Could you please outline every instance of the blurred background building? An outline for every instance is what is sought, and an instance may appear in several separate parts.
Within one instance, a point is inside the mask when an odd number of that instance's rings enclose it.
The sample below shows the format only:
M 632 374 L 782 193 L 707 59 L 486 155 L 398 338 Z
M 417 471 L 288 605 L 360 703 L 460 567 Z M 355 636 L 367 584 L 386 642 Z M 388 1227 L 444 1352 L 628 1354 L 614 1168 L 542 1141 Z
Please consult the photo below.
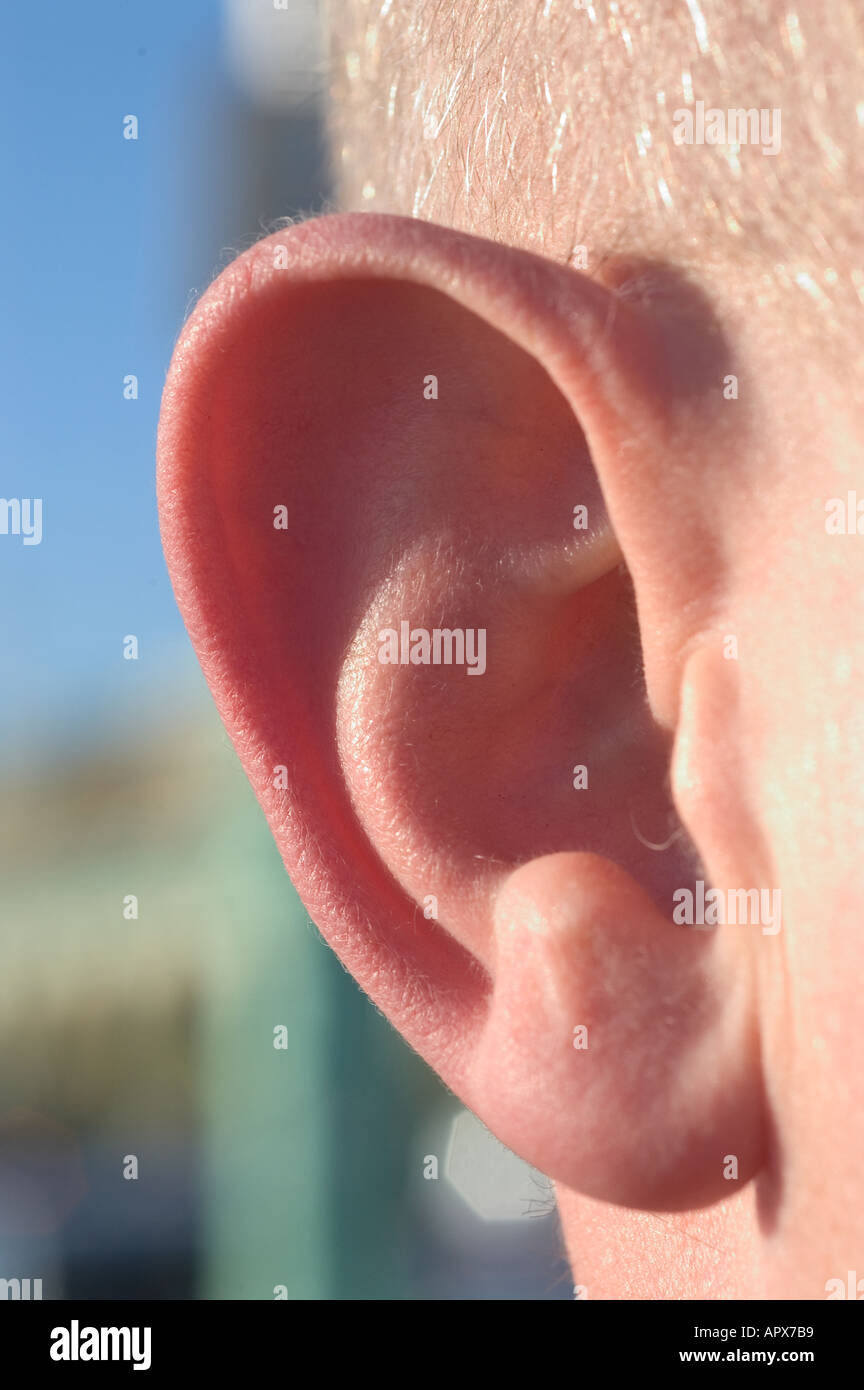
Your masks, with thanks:
M 4 497 L 43 499 L 42 542 L 0 534 L 2 809 L 0 815 L 0 1280 L 42 1279 L 42 1298 L 555 1299 L 572 1296 L 549 1186 L 484 1132 L 387 1025 L 324 946 L 288 882 L 269 832 L 216 715 L 176 611 L 160 550 L 152 473 L 160 394 L 174 340 L 197 295 L 229 260 L 279 222 L 331 207 L 324 136 L 326 65 L 314 0 L 192 0 L 136 5 L 105 0 L 74 8 L 52 0 L 8 14 L 0 79 L 5 150 L 3 249 L 7 295 L 2 391 Z

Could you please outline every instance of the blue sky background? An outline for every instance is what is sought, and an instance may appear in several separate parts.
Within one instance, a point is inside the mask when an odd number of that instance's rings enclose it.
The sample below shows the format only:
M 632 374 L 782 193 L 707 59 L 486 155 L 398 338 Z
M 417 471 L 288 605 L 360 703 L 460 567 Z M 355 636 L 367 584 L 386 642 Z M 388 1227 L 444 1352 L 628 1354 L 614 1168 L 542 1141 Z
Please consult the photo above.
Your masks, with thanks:
M 20 537 L 0 535 L 0 752 L 3 764 L 75 754 L 138 723 L 205 702 L 203 683 L 176 610 L 159 543 L 154 486 L 154 449 L 161 389 L 175 339 L 194 298 L 233 254 L 262 230 L 231 225 L 232 177 L 225 164 L 226 88 L 221 8 L 214 0 L 159 1 L 89 0 L 85 6 L 56 3 L 5 7 L 0 45 L 0 123 L 3 131 L 2 306 L 0 389 L 2 448 L 0 496 L 43 498 L 42 544 L 24 547 Z M 122 660 L 122 638 L 129 632 L 139 636 L 140 660 Z M 139 376 L 139 400 L 123 400 L 123 377 L 130 372 Z M 123 139 L 123 116 L 139 118 L 139 140 Z

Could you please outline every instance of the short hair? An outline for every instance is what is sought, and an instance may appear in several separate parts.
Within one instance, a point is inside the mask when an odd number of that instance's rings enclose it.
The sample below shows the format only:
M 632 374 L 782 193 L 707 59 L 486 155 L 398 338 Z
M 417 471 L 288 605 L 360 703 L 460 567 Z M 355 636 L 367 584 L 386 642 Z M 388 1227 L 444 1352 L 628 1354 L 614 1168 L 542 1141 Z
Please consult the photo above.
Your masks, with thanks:
M 823 309 L 864 304 L 864 270 L 858 264 L 864 90 L 858 76 L 864 44 L 864 21 L 855 0 L 830 0 L 796 12 L 793 0 L 579 0 L 329 0 L 332 85 L 331 131 L 337 190 L 343 207 L 411 214 L 579 264 L 582 247 L 589 271 L 609 256 L 632 254 L 734 273 L 776 295 L 778 287 Z M 698 103 L 729 116 L 723 144 L 677 136 L 687 111 L 698 116 Z M 776 112 L 780 149 L 766 149 L 751 114 Z

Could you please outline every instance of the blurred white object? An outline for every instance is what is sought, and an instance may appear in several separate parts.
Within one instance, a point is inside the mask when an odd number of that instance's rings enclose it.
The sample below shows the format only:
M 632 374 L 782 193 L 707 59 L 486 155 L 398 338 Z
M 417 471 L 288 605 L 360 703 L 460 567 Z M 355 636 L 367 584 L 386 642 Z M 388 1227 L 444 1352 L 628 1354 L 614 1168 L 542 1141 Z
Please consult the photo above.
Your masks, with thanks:
M 301 108 L 306 110 L 320 98 L 324 89 L 324 60 L 323 27 L 320 0 L 225 0 L 225 37 L 229 70 L 242 91 L 259 107 L 272 112 L 287 113 Z
M 547 1179 L 499 1142 L 471 1111 L 464 1110 L 452 1121 L 444 1167 L 444 1177 L 479 1218 L 488 1222 L 518 1221 L 537 1214 L 537 1208 L 551 1197 L 551 1188 Z

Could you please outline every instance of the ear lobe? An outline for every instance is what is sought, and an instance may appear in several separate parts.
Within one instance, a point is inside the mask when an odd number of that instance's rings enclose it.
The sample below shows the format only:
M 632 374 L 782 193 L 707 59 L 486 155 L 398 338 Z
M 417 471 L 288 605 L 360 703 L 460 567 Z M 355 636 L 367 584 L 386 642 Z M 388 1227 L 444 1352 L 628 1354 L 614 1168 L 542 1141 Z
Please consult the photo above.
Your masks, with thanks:
M 657 909 L 686 878 L 681 840 L 658 854 L 644 840 L 665 840 L 674 821 L 666 783 L 670 740 L 647 710 L 633 592 L 608 516 L 623 527 L 625 555 L 650 603 L 657 585 L 656 512 L 644 517 L 665 435 L 644 362 L 653 335 L 641 316 L 601 285 L 532 256 L 423 223 L 365 214 L 320 219 L 261 241 L 228 269 L 202 299 L 179 341 L 166 388 L 159 437 L 161 528 L 178 602 L 224 721 L 309 911 L 347 967 L 417 1049 L 494 1130 L 553 1177 L 611 1200 L 692 1204 L 715 1193 L 712 1153 L 736 1135 L 743 1169 L 757 1161 L 759 1104 L 745 983 L 726 958 L 665 921 Z M 526 954 L 500 933 L 506 904 L 555 924 Z M 596 1040 L 583 1059 L 572 1046 L 572 1028 L 587 1021 Z M 653 1011 L 663 1014 L 655 1044 L 637 1048 Z M 634 1156 L 651 1149 L 645 1179 L 632 1178 Z M 669 564 L 670 606 L 678 604 L 681 573 Z M 574 531 L 574 506 L 586 507 L 588 527 Z
M 764 1147 L 764 1107 L 749 967 L 734 939 L 673 925 L 629 875 L 610 862 L 587 854 L 559 854 L 532 861 L 514 872 L 501 886 L 494 909 L 496 947 L 492 1006 L 477 1057 L 475 1080 L 479 1110 L 504 1142 L 571 1189 L 601 1200 L 646 1209 L 687 1210 L 719 1200 L 760 1170 Z

